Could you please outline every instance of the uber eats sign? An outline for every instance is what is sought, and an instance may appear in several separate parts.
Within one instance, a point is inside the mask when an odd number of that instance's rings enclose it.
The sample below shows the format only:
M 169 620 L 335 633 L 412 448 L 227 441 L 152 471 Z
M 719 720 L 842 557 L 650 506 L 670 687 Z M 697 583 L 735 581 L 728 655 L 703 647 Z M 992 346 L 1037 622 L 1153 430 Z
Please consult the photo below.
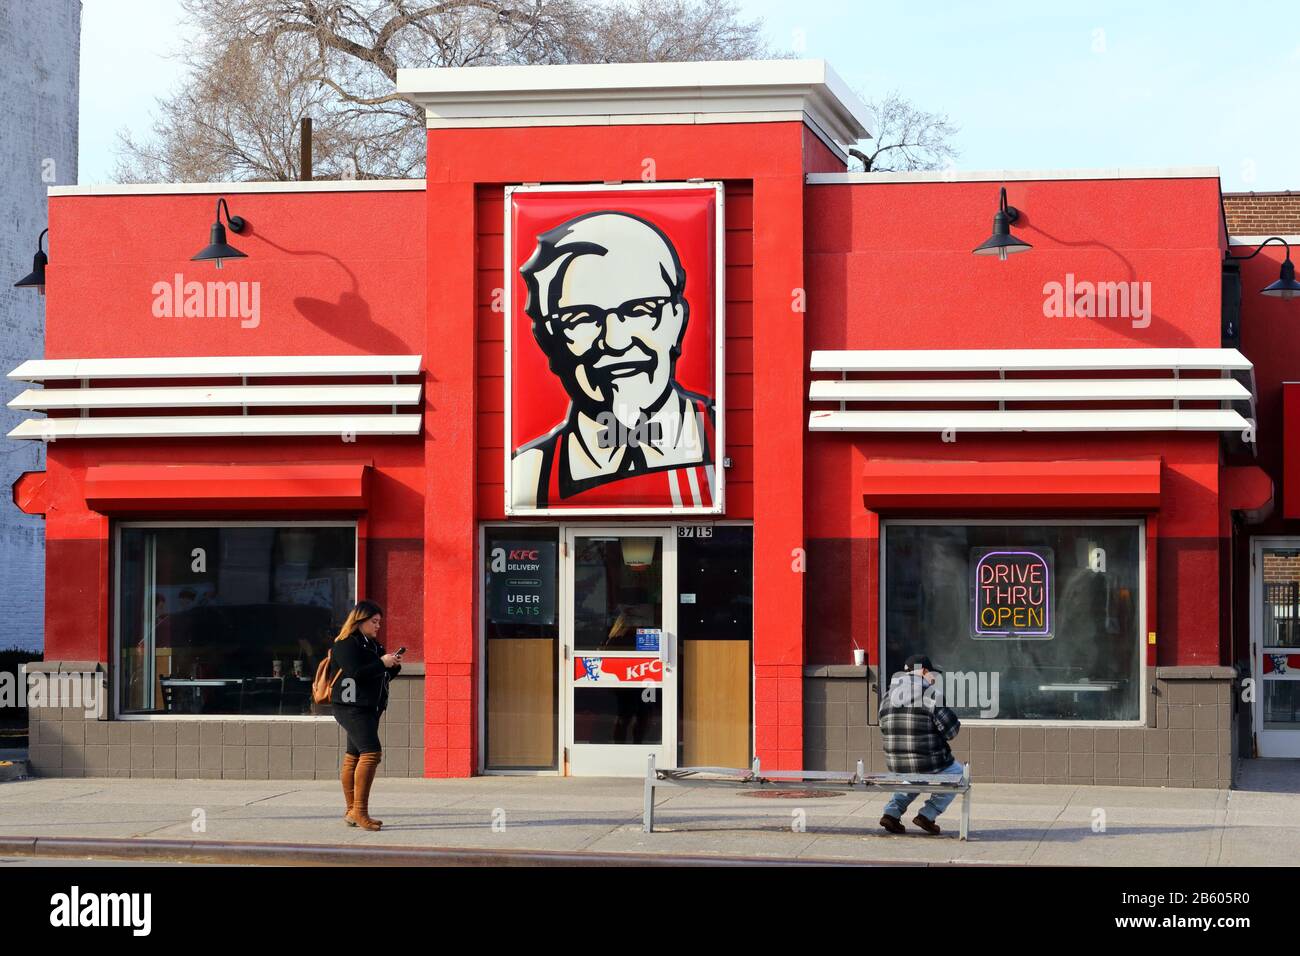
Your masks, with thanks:
M 495 541 L 489 551 L 488 598 L 488 615 L 492 623 L 508 623 L 554 625 L 556 617 L 556 591 L 557 547 L 555 542 L 521 541 Z
M 971 625 L 973 637 L 997 639 L 1051 638 L 1053 633 L 1053 551 L 1044 547 L 972 548 L 971 557 Z

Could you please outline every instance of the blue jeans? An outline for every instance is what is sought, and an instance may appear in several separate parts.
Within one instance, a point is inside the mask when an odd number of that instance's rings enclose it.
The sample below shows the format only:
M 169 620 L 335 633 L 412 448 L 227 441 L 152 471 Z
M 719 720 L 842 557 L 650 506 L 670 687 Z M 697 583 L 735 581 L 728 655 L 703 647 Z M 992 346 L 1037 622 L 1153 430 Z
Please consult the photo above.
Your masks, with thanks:
M 943 813 L 954 800 L 958 794 L 954 792 L 931 793 L 918 814 L 933 822 Z M 901 820 L 908 807 L 921 793 L 895 792 L 884 810 L 884 814 Z M 954 759 L 949 766 L 937 772 L 947 774 L 960 774 L 964 769 L 962 764 Z

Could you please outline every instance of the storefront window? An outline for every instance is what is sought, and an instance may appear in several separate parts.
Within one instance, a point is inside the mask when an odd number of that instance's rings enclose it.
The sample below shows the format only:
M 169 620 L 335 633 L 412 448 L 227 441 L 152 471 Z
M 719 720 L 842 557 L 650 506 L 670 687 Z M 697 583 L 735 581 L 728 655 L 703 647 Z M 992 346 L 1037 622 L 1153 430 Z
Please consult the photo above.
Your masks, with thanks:
M 483 583 L 486 671 L 486 766 L 496 770 L 548 770 L 557 768 L 558 673 L 557 664 L 559 633 L 558 579 L 559 569 L 558 530 L 553 527 L 486 528 L 483 555 Z
M 884 531 L 883 603 L 885 676 L 896 674 L 909 654 L 924 653 L 946 672 L 941 688 L 962 719 L 1137 721 L 1141 715 L 1141 525 L 1136 522 L 1084 523 L 979 523 L 887 521 Z
M 355 525 L 200 525 L 180 527 L 121 526 L 116 600 L 118 619 L 117 685 L 121 712 L 229 715 L 303 715 L 329 711 L 311 703 L 310 682 L 356 596 L 356 534 Z
M 682 525 L 677 528 L 678 626 L 680 632 L 678 734 L 678 763 L 682 766 L 748 766 L 752 757 L 751 734 L 753 599 L 753 527 L 737 525 Z

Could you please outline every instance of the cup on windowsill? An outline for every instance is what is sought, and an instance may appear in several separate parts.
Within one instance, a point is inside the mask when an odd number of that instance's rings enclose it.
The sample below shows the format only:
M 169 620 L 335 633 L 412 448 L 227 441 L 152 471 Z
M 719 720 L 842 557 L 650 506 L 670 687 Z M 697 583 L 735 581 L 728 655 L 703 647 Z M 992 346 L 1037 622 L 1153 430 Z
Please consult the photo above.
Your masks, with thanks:
M 853 648 L 853 662 L 855 666 L 863 666 L 865 663 L 865 649 L 861 648 Z

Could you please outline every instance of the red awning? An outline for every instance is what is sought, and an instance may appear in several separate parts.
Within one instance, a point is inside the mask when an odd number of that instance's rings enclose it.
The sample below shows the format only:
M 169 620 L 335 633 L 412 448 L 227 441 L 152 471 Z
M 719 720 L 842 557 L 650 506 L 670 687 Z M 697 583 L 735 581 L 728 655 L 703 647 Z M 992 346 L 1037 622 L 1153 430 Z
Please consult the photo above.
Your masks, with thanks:
M 368 461 L 324 464 L 268 465 L 147 464 L 94 466 L 86 470 L 85 495 L 88 507 L 100 512 L 190 511 L 267 511 L 300 510 L 357 511 L 366 509 Z
M 973 461 L 868 459 L 863 476 L 863 496 L 866 507 L 875 511 L 902 509 L 975 509 L 1027 511 L 1037 509 L 1098 509 L 1153 510 L 1159 508 L 1161 460 L 1157 458 L 1133 460 Z
M 1251 466 L 1231 466 L 1224 469 L 1221 484 L 1221 496 L 1228 510 L 1243 512 L 1251 523 L 1263 521 L 1272 512 L 1274 505 L 1274 491 L 1272 479 L 1261 467 Z
M 46 471 L 23 473 L 13 484 L 11 488 L 14 502 L 20 511 L 32 515 L 45 515 L 49 509 L 49 488 Z

